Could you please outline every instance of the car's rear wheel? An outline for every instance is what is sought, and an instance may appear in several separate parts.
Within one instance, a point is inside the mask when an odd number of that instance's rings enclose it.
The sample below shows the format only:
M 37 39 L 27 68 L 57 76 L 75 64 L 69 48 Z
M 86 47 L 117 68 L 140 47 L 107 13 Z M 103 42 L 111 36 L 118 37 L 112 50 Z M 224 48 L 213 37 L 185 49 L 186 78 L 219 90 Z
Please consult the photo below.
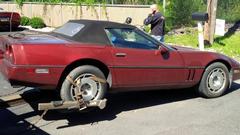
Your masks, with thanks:
M 215 62 L 207 67 L 203 75 L 200 83 L 198 89 L 197 89 L 199 94 L 204 97 L 209 98 L 213 98 L 218 97 L 224 94 L 226 91 L 229 85 L 229 72 L 227 67 L 223 64 L 219 62 Z
M 93 79 L 91 78 L 94 77 L 100 78 L 105 80 L 105 77 L 101 70 L 96 67 L 89 65 L 83 65 L 85 66 L 81 66 L 74 69 L 70 72 L 64 81 L 61 88 L 60 95 L 62 99 L 63 100 L 68 101 L 72 101 L 77 100 L 77 93 L 75 92 L 81 91 L 83 100 L 86 101 L 99 100 L 104 98 L 107 88 L 107 84 L 105 83 L 100 82 Z M 72 85 L 74 84 L 70 81 L 72 80 L 76 85 Z M 70 78 L 71 80 L 68 79 Z

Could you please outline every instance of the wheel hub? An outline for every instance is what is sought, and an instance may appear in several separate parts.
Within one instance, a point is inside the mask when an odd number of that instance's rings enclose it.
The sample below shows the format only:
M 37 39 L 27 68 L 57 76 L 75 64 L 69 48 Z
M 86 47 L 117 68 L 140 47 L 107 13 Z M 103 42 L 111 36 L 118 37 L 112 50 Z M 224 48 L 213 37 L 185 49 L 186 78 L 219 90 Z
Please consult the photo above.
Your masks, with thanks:
M 209 91 L 216 92 L 221 91 L 225 84 L 226 78 L 225 72 L 221 69 L 216 69 L 212 71 L 212 73 L 211 71 L 209 76 L 208 79 L 208 88 L 211 90 Z
M 83 78 L 82 80 L 81 78 L 81 83 L 80 87 L 83 94 L 83 96 L 82 94 L 84 100 L 87 101 L 89 101 L 93 99 L 96 95 L 98 91 L 97 84 L 94 80 L 87 78 Z
M 81 90 L 83 100 L 85 101 L 89 101 L 94 100 L 97 96 L 100 90 L 101 90 L 101 86 L 100 82 L 97 81 L 92 79 L 92 78 L 94 75 L 87 73 L 85 74 L 83 74 L 76 78 L 74 81 L 78 86 L 76 87 L 72 85 L 71 88 L 71 94 L 72 100 L 76 100 L 76 95 L 77 93 L 75 92 Z

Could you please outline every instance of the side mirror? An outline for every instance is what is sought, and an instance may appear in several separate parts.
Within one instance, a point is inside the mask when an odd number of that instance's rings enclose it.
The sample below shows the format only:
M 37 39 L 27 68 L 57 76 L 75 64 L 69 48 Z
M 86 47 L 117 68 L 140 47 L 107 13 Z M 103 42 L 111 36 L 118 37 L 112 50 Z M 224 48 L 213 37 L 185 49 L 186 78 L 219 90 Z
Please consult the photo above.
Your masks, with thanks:
M 163 55 L 167 53 L 168 53 L 168 49 L 167 49 L 164 47 L 160 47 L 160 53 Z
M 168 53 L 168 49 L 167 49 L 164 47 L 160 47 L 160 49 L 155 51 L 155 55 L 161 55 L 159 54 L 163 55 L 167 53 Z

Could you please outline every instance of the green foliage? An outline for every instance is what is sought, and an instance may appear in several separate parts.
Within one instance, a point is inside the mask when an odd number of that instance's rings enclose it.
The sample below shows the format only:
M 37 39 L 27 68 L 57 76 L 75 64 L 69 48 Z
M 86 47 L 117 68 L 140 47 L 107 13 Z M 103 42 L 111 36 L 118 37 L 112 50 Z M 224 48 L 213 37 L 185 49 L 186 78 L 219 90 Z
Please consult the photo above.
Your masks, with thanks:
M 240 0 L 219 0 L 218 3 L 217 17 L 223 19 L 224 19 L 228 22 L 235 22 L 240 20 Z
M 32 20 L 28 17 L 24 16 L 22 16 L 20 21 L 20 25 L 25 26 L 30 25 L 30 20 Z
M 192 31 L 185 34 L 181 34 L 167 35 L 165 37 L 165 41 L 168 43 L 183 45 L 190 46 L 196 48 L 198 43 L 198 34 L 197 30 L 192 30 Z
M 135 5 L 142 4 L 149 4 L 158 3 L 159 1 L 163 1 L 161 0 L 114 0 L 114 4 L 131 4 Z M 108 1 L 111 2 L 111 0 Z
M 17 6 L 22 7 L 24 0 L 15 0 L 15 2 L 19 5 Z
M 45 27 L 45 25 L 43 19 L 39 17 L 33 17 L 30 22 L 31 27 L 36 29 Z
M 200 10 L 204 3 L 200 0 L 171 0 L 168 4 L 166 9 L 167 9 L 165 14 L 166 18 L 166 25 L 168 31 L 174 27 L 189 26 L 190 26 L 194 24 L 194 23 L 191 17 L 192 13 L 197 12 Z
M 191 18 L 191 14 L 194 12 L 206 12 L 207 6 L 207 0 L 168 0 L 167 9 L 165 14 L 166 18 L 166 27 L 167 31 L 172 29 L 173 28 L 184 26 L 191 26 L 195 24 L 195 23 Z M 240 0 L 218 0 L 217 18 L 225 19 L 228 22 L 235 22 L 240 20 Z
M 145 24 L 143 27 L 143 28 L 145 32 L 150 33 L 151 30 L 150 25 L 146 26 Z
M 240 49 L 239 45 L 240 41 L 240 32 L 236 32 L 235 34 L 229 37 L 217 37 L 219 38 L 223 38 L 218 42 L 214 42 L 214 44 L 206 49 L 214 50 L 220 53 L 222 53 L 228 56 L 236 59 L 240 61 Z M 192 31 L 191 33 L 176 35 L 166 35 L 165 38 L 165 42 L 173 44 L 181 45 L 196 48 L 198 47 L 198 32 L 196 31 Z

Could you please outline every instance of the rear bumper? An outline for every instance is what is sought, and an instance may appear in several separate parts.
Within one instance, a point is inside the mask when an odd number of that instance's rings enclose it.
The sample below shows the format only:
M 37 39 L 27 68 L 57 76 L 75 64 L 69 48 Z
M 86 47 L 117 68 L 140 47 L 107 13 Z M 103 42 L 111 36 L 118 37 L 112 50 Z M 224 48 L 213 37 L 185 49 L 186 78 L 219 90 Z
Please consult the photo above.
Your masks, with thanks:
M 35 69 L 39 68 L 37 67 L 39 66 L 20 65 L 16 65 L 12 64 L 8 61 L 4 59 L 3 58 L 0 62 L 1 62 L 0 66 L 0 70 L 6 80 L 8 80 L 11 84 L 12 85 L 21 85 L 35 87 L 39 87 L 39 86 L 55 88 L 57 85 L 61 75 L 64 69 L 64 67 L 60 68 L 61 67 L 47 67 L 41 66 L 41 68 L 47 68 L 49 69 L 49 73 L 48 74 L 44 73 L 40 74 L 39 73 L 35 73 Z
M 3 27 L 10 27 L 10 22 L 9 21 L 5 22 L 1 22 L 0 20 L 0 26 Z M 16 21 L 12 21 L 11 24 L 11 26 L 16 28 L 17 27 L 20 25 L 20 22 Z

